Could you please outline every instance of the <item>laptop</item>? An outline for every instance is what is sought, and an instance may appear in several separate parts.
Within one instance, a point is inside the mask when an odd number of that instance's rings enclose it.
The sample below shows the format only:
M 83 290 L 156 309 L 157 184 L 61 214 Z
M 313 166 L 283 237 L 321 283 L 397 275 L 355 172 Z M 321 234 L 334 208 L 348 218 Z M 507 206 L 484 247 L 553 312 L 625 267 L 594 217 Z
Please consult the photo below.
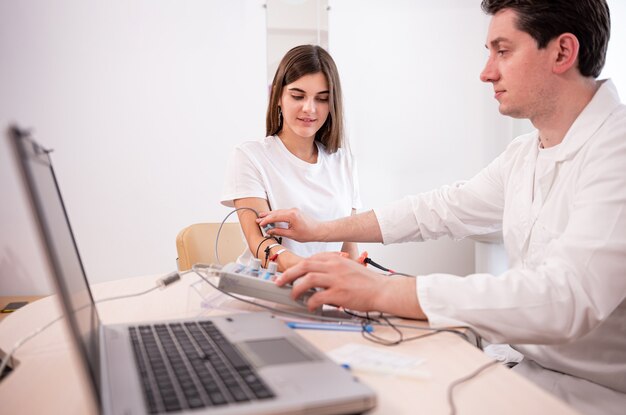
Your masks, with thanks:
M 375 392 L 357 380 L 345 369 L 336 364 L 282 322 L 266 312 L 237 314 L 213 317 L 113 325 L 104 325 L 100 322 L 50 158 L 50 151 L 33 140 L 28 132 L 15 127 L 9 127 L 9 134 L 45 250 L 46 257 L 80 363 L 90 383 L 90 388 L 101 412 L 107 414 L 175 413 L 180 414 L 322 414 L 359 413 L 374 407 L 376 403 Z

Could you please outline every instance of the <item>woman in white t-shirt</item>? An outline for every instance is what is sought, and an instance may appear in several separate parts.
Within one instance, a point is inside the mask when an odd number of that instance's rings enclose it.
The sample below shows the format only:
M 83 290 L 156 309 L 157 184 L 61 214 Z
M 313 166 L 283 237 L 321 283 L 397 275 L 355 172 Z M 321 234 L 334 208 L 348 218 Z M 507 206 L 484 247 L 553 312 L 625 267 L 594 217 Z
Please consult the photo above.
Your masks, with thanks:
M 259 212 L 296 207 L 319 220 L 331 220 L 352 214 L 361 206 L 354 162 L 349 151 L 344 145 L 342 94 L 337 68 L 331 56 L 320 46 L 304 45 L 290 49 L 280 63 L 273 81 L 266 119 L 266 137 L 256 141 L 248 141 L 236 147 L 230 159 L 221 203 L 226 206 L 239 208 L 247 207 Z M 264 238 L 253 211 L 244 209 L 237 212 L 248 247 L 238 259 L 239 263 L 246 265 L 251 257 L 258 257 L 265 267 L 270 260 L 277 261 L 280 271 L 290 267 L 303 258 L 322 251 L 343 251 L 355 260 L 358 255 L 356 243 L 301 243 L 284 238 L 279 245 L 278 240 Z

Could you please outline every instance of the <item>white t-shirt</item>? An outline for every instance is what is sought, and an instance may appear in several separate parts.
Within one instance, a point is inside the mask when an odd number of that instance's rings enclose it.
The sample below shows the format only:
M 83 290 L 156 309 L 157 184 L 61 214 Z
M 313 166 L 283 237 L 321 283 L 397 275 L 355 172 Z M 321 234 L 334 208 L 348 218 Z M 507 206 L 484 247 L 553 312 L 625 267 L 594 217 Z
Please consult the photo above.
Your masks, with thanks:
M 232 154 L 227 167 L 225 183 L 220 203 L 228 207 L 234 207 L 234 200 L 252 197 L 267 199 L 271 210 L 294 208 L 298 208 L 304 213 L 318 220 L 332 220 L 351 215 L 352 208 L 359 209 L 361 205 L 355 163 L 348 151 L 343 148 L 332 154 L 328 153 L 322 144 L 316 141 L 318 148 L 318 158 L 315 164 L 308 163 L 298 158 L 289 151 L 277 136 L 269 136 L 260 140 L 246 142 L 237 146 Z M 318 242 L 300 243 L 283 237 L 282 245 L 295 254 L 305 257 L 324 251 L 341 251 L 342 242 Z M 238 263 L 247 264 L 252 254 L 247 248 L 238 259 Z
M 553 166 L 559 150 L 558 145 L 548 148 L 543 148 L 538 143 L 538 150 L 537 159 L 535 167 L 533 193 L 533 201 L 537 198 L 543 196 L 539 190 L 540 188 L 539 180 L 547 174 L 549 173 Z M 541 206 L 543 203 L 543 199 L 538 202 Z

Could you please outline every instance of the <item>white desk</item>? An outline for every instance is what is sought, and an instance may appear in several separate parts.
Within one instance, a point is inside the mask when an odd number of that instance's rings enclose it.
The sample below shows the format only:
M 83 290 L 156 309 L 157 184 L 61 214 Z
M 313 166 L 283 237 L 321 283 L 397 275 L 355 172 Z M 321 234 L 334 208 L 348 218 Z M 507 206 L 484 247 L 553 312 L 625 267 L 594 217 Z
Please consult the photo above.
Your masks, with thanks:
M 347 343 L 358 343 L 384 348 L 399 353 L 417 355 L 425 359 L 424 368 L 433 374 L 429 380 L 414 380 L 383 375 L 354 373 L 365 383 L 378 392 L 378 406 L 369 414 L 448 414 L 450 410 L 446 395 L 448 385 L 455 380 L 468 374 L 489 360 L 486 356 L 456 335 L 444 333 L 386 348 L 364 340 L 360 333 L 302 330 L 298 332 L 322 350 L 328 351 Z M 71 351 L 64 321 L 60 321 L 22 346 L 14 357 L 20 362 L 15 370 L 0 383 L 0 414 L 83 414 L 96 413 Z M 454 398 L 459 414 L 576 414 L 574 410 L 505 367 L 499 365 L 489 368 L 475 378 L 455 388 Z M 200 298 L 190 285 L 200 279 L 195 274 L 186 274 L 182 280 L 164 290 L 158 290 L 139 297 L 105 302 L 97 306 L 102 322 L 106 324 L 215 314 L 221 311 L 203 309 L 200 304 Z M 0 349 L 9 351 L 14 343 L 58 316 L 60 312 L 56 297 L 52 296 L 34 302 L 11 314 L 0 323 Z M 147 276 L 98 284 L 92 287 L 95 299 L 139 292 L 152 287 L 157 276 Z M 226 309 L 252 309 L 253 306 L 234 304 L 235 300 L 227 300 Z M 376 328 L 377 335 L 392 337 L 391 329 Z M 404 330 L 407 337 L 418 333 L 412 330 Z

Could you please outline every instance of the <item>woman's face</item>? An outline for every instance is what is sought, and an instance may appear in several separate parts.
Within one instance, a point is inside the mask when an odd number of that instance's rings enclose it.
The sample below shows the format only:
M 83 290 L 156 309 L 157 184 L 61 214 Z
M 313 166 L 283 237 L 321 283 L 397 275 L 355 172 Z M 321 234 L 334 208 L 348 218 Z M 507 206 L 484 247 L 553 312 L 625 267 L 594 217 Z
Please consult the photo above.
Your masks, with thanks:
M 320 72 L 303 76 L 291 84 L 285 85 L 279 103 L 282 109 L 283 123 L 282 133 L 287 136 L 306 138 L 314 138 L 315 134 L 324 125 L 329 113 L 329 92 L 327 79 L 323 73 Z

